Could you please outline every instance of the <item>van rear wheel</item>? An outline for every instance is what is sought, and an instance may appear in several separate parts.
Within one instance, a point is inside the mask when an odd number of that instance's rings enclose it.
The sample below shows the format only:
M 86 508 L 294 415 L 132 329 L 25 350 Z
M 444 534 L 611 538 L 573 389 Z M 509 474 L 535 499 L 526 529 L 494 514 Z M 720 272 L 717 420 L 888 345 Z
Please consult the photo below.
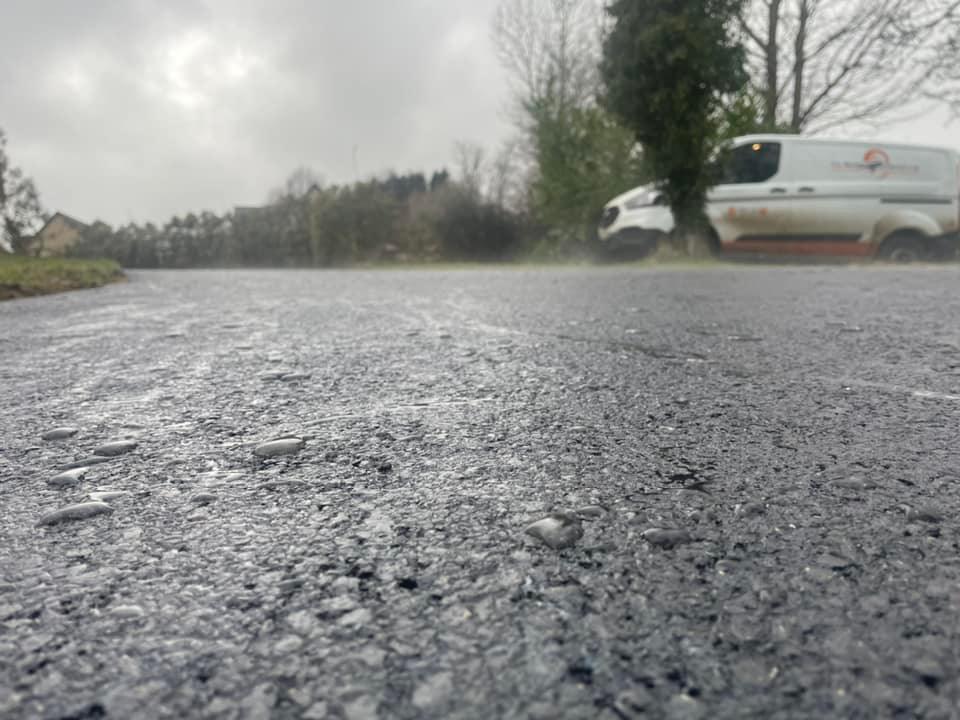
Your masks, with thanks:
M 918 233 L 912 232 L 897 232 L 888 237 L 882 244 L 878 253 L 878 257 L 891 262 L 902 263 L 908 263 L 924 261 L 929 257 L 929 248 L 925 237 Z

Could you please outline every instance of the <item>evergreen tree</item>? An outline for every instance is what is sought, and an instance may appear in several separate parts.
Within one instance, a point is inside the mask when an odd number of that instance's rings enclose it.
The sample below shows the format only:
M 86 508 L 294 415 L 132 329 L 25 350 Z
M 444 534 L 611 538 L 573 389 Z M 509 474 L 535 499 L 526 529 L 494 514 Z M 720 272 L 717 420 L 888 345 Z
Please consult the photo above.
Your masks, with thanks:
M 676 236 L 685 239 L 688 252 L 693 252 L 708 237 L 709 223 L 705 209 L 707 192 L 712 182 L 707 166 L 718 141 L 724 118 L 725 99 L 741 91 L 746 82 L 743 50 L 733 30 L 744 0 L 616 0 L 607 8 L 615 23 L 605 42 L 601 70 L 606 87 L 605 104 L 631 128 L 642 145 L 651 172 L 659 181 L 675 218 Z

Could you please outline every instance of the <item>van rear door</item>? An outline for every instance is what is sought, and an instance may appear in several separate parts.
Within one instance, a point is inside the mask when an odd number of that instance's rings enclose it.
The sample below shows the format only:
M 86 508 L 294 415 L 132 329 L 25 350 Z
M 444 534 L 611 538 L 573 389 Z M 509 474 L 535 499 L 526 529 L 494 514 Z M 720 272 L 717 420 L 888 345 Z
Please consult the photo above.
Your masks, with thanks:
M 788 189 L 794 201 L 786 221 L 785 234 L 802 244 L 801 253 L 806 254 L 852 256 L 872 255 L 873 249 L 869 242 L 873 226 L 880 211 L 880 195 L 868 176 L 859 177 L 881 162 L 880 155 L 874 156 L 869 147 L 856 144 L 828 142 L 805 142 L 799 147 L 792 167 L 796 182 Z

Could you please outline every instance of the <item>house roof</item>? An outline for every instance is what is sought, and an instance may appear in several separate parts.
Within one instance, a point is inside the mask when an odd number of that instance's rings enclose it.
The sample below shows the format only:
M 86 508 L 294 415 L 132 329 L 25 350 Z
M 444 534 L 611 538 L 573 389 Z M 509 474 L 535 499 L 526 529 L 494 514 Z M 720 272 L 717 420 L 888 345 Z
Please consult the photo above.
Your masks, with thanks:
M 88 225 L 64 213 L 58 211 L 49 217 L 42 227 L 34 236 L 39 236 L 58 216 L 69 226 L 79 231 L 82 231 L 88 228 Z

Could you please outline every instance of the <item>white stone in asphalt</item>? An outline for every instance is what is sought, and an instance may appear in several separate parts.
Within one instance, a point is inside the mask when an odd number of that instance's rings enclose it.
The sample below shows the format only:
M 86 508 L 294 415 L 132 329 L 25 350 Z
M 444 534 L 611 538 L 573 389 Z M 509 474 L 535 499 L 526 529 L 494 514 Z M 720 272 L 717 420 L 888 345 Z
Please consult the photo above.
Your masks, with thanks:
M 254 449 L 254 453 L 260 457 L 272 457 L 298 453 L 305 445 L 305 441 L 300 438 L 284 438 L 263 443 L 259 445 Z
M 53 525 L 63 522 L 85 519 L 102 514 L 112 513 L 114 509 L 105 503 L 101 502 L 86 502 L 65 507 L 45 515 L 37 522 L 37 526 Z
M 61 427 L 59 428 L 52 429 L 42 434 L 41 439 L 45 441 L 56 441 L 70 438 L 76 435 L 80 431 L 76 428 L 70 427 Z
M 575 514 L 563 512 L 555 512 L 550 515 L 527 526 L 524 532 L 538 539 L 553 549 L 563 549 L 573 546 L 583 535 L 583 530 L 580 518 Z
M 137 442 L 132 440 L 117 440 L 105 444 L 98 447 L 93 451 L 94 455 L 112 457 L 125 454 L 131 451 L 137 447 Z
M 50 478 L 47 482 L 50 485 L 56 487 L 72 487 L 78 484 L 83 479 L 89 468 L 85 467 L 81 467 L 62 472 Z

